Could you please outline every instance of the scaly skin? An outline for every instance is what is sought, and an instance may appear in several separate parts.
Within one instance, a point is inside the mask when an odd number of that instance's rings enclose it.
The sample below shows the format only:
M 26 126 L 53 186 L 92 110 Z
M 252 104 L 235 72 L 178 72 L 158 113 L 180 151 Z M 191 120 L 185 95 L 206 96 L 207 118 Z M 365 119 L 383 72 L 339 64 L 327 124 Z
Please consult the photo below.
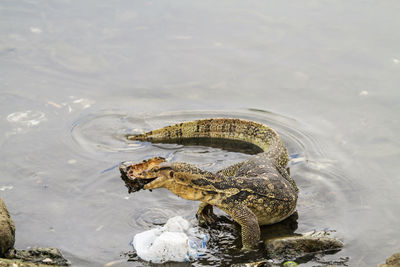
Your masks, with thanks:
M 166 188 L 175 194 L 185 199 L 198 201 L 202 202 L 197 213 L 198 218 L 203 222 L 212 223 L 215 219 L 212 210 L 212 206 L 216 206 L 225 212 L 241 225 L 243 249 L 255 249 L 258 245 L 260 238 L 260 225 L 272 224 L 283 220 L 291 215 L 295 210 L 297 199 L 298 188 L 285 169 L 288 161 L 287 150 L 276 132 L 267 126 L 259 123 L 240 119 L 219 119 L 208 119 L 186 122 L 166 127 L 143 134 L 134 136 L 128 136 L 129 140 L 147 141 L 160 143 L 189 138 L 219 138 L 244 141 L 254 144 L 264 151 L 243 162 L 231 166 L 216 173 L 207 172 L 187 163 L 174 162 L 170 163 L 159 157 L 129 166 L 122 164 L 120 168 L 123 178 L 131 192 L 144 189 Z M 143 180 L 140 186 L 136 183 Z

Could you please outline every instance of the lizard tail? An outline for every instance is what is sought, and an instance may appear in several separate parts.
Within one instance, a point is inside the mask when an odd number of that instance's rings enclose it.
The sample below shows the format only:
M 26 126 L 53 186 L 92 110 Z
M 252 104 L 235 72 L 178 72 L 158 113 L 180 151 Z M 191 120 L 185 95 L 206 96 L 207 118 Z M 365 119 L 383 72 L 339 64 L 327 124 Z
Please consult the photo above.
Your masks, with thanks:
M 186 139 L 191 138 L 214 138 L 234 140 L 238 140 L 250 143 L 260 148 L 264 153 L 268 153 L 271 158 L 275 158 L 281 166 L 286 166 L 288 159 L 287 150 L 276 131 L 269 127 L 263 124 L 251 121 L 241 119 L 225 118 L 215 118 L 213 119 L 204 119 L 180 123 L 162 128 L 138 135 L 130 135 L 126 137 L 130 140 L 145 141 L 162 143 L 162 141 L 169 141 Z

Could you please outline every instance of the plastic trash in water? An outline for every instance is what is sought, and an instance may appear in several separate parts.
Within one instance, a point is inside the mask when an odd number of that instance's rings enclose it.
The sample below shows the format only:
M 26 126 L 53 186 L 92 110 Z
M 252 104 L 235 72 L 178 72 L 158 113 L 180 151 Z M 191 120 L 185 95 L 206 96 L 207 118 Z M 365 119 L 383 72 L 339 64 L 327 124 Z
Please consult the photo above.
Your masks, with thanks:
M 292 261 L 285 261 L 287 262 L 283 263 L 283 267 L 297 267 L 298 265 L 296 262 Z
M 206 246 L 209 239 L 209 235 L 199 232 L 198 229 L 191 227 L 189 222 L 180 216 L 175 216 L 177 217 L 170 218 L 164 226 L 155 228 L 135 235 L 131 244 L 132 244 L 137 254 L 141 259 L 155 263 L 161 263 L 171 261 L 181 262 L 186 261 L 192 261 L 203 255 L 206 250 Z

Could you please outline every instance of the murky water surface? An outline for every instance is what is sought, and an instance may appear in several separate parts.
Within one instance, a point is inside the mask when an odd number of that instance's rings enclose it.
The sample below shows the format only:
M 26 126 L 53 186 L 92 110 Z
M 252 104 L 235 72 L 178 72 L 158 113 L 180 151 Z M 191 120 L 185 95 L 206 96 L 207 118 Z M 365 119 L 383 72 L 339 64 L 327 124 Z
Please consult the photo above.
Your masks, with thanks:
M 128 262 L 124 253 L 131 251 L 130 242 L 134 234 L 164 223 L 168 218 L 179 215 L 193 221 L 198 203 L 181 199 L 166 190 L 142 191 L 129 195 L 119 176 L 118 163 L 127 160 L 138 161 L 155 156 L 162 156 L 172 161 L 187 161 L 205 169 L 214 171 L 247 158 L 246 154 L 207 146 L 157 145 L 127 142 L 123 136 L 179 122 L 208 117 L 231 117 L 249 119 L 270 125 L 278 131 L 287 145 L 292 158 L 290 165 L 292 175 L 300 187 L 297 232 L 327 229 L 336 231 L 335 235 L 346 243 L 342 252 L 321 258 L 326 261 L 349 257 L 348 266 L 373 266 L 400 249 L 399 115 L 400 111 L 400 4 L 395 1 L 308 1 L 196 1 L 0 1 L 0 194 L 7 204 L 17 227 L 16 247 L 53 246 L 60 248 L 75 266 L 142 266 L 143 261 Z M 229 223 L 226 228 L 213 232 L 220 241 L 211 245 L 208 253 L 192 265 L 198 266 L 221 265 L 263 259 L 265 254 L 243 255 L 237 252 L 238 231 Z M 303 266 L 325 266 L 312 260 Z M 263 228 L 266 236 L 270 228 Z

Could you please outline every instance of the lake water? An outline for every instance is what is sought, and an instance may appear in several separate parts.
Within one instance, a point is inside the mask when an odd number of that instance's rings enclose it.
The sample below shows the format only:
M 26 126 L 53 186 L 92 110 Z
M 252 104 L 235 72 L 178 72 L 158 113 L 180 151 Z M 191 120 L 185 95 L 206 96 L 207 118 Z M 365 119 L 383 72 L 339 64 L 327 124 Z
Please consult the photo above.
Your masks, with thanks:
M 126 252 L 131 251 L 130 242 L 134 234 L 154 227 L 177 215 L 193 220 L 198 203 L 181 199 L 166 190 L 142 191 L 129 195 L 119 175 L 118 164 L 126 160 L 138 161 L 155 156 L 164 156 L 170 160 L 194 163 L 205 169 L 214 171 L 247 158 L 245 154 L 201 146 L 159 145 L 126 142 L 124 134 L 153 129 L 173 123 L 208 117 L 231 117 L 248 119 L 268 124 L 277 130 L 287 145 L 292 158 L 290 165 L 292 175 L 300 187 L 298 232 L 327 229 L 336 231 L 333 235 L 344 241 L 345 247 L 337 254 L 321 257 L 324 262 L 349 257 L 348 266 L 373 266 L 400 249 L 400 126 L 400 5 L 398 1 L 201 1 L 27 1 L 0 1 L 0 195 L 6 203 L 16 225 L 16 247 L 20 249 L 35 245 L 59 247 L 74 266 L 143 266 L 141 261 L 127 262 Z M 195 266 L 223 265 L 261 259 L 263 255 L 243 256 L 234 248 L 238 238 L 233 231 L 222 231 L 220 244 L 209 251 Z M 300 266 L 325 266 L 314 260 Z

